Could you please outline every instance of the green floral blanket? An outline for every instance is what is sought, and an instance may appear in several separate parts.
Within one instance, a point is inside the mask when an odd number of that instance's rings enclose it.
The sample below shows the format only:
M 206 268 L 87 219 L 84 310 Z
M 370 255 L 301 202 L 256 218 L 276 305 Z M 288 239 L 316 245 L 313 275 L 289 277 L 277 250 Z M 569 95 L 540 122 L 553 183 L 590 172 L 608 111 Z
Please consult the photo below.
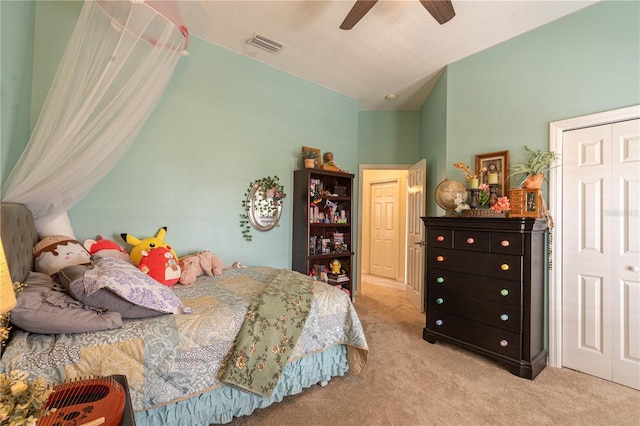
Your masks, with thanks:
M 266 397 L 270 397 L 301 334 L 310 312 L 313 299 L 313 281 L 301 281 L 285 270 L 276 276 L 255 299 L 250 305 L 231 352 L 220 372 L 219 380 Z

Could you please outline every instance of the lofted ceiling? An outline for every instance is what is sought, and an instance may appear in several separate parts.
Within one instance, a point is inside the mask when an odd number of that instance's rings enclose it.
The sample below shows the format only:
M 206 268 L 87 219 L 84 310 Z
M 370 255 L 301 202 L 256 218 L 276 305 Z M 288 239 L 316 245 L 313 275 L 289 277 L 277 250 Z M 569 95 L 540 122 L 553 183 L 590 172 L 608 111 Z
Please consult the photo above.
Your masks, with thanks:
M 456 16 L 444 25 L 439 25 L 418 0 L 381 0 L 350 30 L 340 30 L 340 25 L 354 4 L 356 0 L 294 1 L 258 1 L 180 0 L 181 13 L 191 35 L 357 99 L 361 110 L 417 110 L 421 107 L 445 66 L 456 61 L 562 17 L 594 3 L 599 0 L 492 0 L 452 0 Z M 246 42 L 255 33 L 285 46 L 279 53 L 273 54 Z M 396 100 L 385 100 L 387 94 L 396 94 Z

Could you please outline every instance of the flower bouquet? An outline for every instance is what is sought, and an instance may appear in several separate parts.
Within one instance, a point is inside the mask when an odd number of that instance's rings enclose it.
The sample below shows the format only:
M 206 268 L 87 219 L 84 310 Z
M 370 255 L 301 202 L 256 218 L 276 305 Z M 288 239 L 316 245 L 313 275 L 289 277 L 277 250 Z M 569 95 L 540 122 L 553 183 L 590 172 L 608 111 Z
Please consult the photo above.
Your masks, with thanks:
M 28 379 L 29 373 L 19 370 L 14 370 L 7 374 L 4 373 L 0 374 L 0 422 L 2 425 L 19 426 L 35 426 L 37 419 L 54 410 L 45 410 L 45 405 L 53 389 L 49 383 L 40 377 L 33 380 Z

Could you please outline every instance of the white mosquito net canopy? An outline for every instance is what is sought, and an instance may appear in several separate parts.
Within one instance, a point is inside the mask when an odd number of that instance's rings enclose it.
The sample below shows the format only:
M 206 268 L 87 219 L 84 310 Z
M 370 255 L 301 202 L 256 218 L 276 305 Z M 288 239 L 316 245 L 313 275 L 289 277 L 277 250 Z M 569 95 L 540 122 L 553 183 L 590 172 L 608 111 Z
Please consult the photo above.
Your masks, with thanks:
M 33 213 L 40 236 L 59 234 L 75 237 L 66 212 L 87 194 L 121 159 L 159 100 L 180 58 L 186 50 L 189 41 L 187 29 L 181 21 L 177 1 L 123 1 L 101 0 L 97 1 L 85 1 L 29 141 L 26 147 L 2 188 L 2 201 L 26 204 Z

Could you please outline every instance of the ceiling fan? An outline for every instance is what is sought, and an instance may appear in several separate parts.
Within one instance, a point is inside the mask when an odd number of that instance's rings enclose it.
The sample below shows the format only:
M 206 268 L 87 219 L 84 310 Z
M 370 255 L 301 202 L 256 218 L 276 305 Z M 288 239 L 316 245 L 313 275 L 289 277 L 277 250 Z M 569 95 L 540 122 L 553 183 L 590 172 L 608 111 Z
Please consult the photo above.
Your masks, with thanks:
M 450 0 L 420 0 L 420 2 L 435 19 L 441 25 L 447 22 L 455 16 L 455 12 L 452 4 Z M 341 29 L 346 30 L 351 30 L 377 2 L 379 0 L 357 0 L 352 8 L 340 26 Z

